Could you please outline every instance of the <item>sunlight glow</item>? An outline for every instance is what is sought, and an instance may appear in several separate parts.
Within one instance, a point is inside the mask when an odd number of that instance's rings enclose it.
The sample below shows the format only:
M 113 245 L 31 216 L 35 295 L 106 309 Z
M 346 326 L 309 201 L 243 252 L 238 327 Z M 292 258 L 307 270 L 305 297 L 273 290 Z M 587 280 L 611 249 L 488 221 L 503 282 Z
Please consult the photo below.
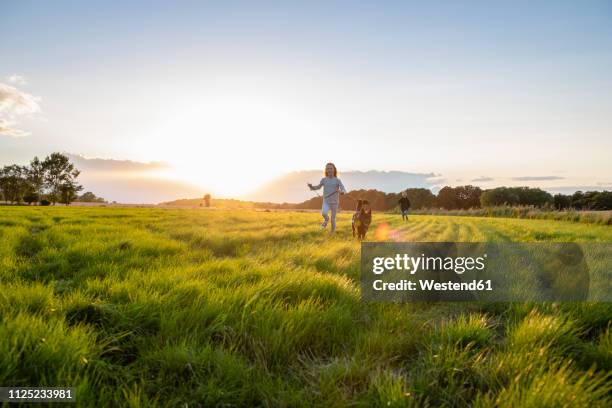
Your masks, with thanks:
M 167 157 L 173 168 L 159 172 L 158 176 L 190 183 L 221 196 L 242 196 L 284 172 L 317 162 L 308 157 L 314 157 L 313 141 L 301 147 L 295 144 L 296 140 L 313 140 L 311 135 L 318 133 L 305 118 L 280 103 L 246 95 L 224 95 L 219 97 L 191 103 L 181 103 L 179 108 L 170 111 L 163 125 L 157 129 L 159 135 L 147 148 L 153 156 Z

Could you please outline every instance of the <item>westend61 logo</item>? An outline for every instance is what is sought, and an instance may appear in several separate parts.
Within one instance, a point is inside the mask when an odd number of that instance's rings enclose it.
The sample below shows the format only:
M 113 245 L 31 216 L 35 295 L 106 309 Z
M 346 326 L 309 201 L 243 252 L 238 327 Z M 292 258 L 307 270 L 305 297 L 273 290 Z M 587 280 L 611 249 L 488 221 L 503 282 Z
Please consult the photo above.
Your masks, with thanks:
M 446 242 L 438 243 L 366 242 L 362 244 L 361 263 L 361 300 L 402 302 L 419 301 L 612 301 L 612 282 L 609 278 L 609 272 L 612 268 L 611 243 L 590 243 L 586 244 L 568 243 L 460 243 Z
M 377 275 L 390 270 L 403 270 L 413 274 L 419 271 L 436 271 L 440 270 L 453 271 L 458 274 L 462 274 L 467 271 L 471 271 L 476 270 L 481 271 L 485 269 L 485 261 L 488 254 L 478 257 L 445 257 L 437 256 L 433 257 L 422 254 L 416 257 L 405 254 L 397 254 L 393 257 L 375 257 L 373 260 L 372 272 Z

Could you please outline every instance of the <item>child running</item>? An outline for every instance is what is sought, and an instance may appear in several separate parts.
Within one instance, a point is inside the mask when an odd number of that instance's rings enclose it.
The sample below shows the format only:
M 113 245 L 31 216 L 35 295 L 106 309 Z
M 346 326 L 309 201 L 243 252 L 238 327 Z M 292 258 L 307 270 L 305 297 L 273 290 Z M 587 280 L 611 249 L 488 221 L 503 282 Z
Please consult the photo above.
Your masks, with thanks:
M 323 187 L 323 192 L 322 215 L 324 220 L 321 226 L 325 230 L 329 220 L 328 212 L 331 212 L 331 226 L 330 233 L 334 234 L 336 227 L 336 214 L 338 210 L 339 202 L 339 195 L 346 193 L 345 187 L 337 176 L 337 171 L 336 166 L 332 163 L 327 163 L 325 169 L 325 177 L 321 179 L 320 183 L 315 186 L 310 183 L 307 184 L 311 190 L 317 190 Z

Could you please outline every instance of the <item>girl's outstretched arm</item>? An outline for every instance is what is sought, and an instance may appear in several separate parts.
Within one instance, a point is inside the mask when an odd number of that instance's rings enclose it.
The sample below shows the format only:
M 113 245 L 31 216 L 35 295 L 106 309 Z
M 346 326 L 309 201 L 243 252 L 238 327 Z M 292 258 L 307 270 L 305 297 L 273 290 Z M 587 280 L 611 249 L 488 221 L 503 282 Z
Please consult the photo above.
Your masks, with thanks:
M 312 190 L 316 190 L 320 189 L 323 185 L 323 179 L 321 179 L 320 183 L 317 185 L 313 185 L 310 183 L 307 184 L 311 191 Z
M 339 184 L 339 190 L 342 194 L 346 194 L 347 193 L 345 188 L 343 184 L 340 180 L 338 180 Z

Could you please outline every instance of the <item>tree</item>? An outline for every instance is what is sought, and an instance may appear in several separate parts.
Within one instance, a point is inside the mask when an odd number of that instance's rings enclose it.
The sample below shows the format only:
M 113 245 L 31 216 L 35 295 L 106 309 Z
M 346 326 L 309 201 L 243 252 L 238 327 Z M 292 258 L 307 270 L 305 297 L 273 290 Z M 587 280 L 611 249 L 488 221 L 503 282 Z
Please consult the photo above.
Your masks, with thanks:
M 9 165 L 0 168 L 0 197 L 10 203 L 19 203 L 24 201 L 30 204 L 38 201 L 41 203 L 51 201 L 54 205 L 57 201 L 68 205 L 77 198 L 77 193 L 83 189 L 76 181 L 80 173 L 70 161 L 68 157 L 60 153 L 53 153 L 41 161 L 38 157 L 34 157 L 30 162 L 29 166 Z M 83 196 L 97 202 L 105 202 L 102 198 L 96 197 L 93 193 L 89 192 Z
M 612 192 L 606 191 L 599 192 L 597 191 L 591 191 L 585 192 L 577 191 L 571 196 L 569 196 L 571 202 L 570 207 L 581 210 L 608 210 L 612 209 Z
M 582 209 L 585 204 L 585 196 L 583 192 L 581 191 L 576 191 L 575 193 L 571 195 L 570 200 L 571 204 L 569 205 L 573 208 L 578 209 Z
M 80 173 L 69 160 L 68 157 L 60 153 L 53 153 L 43 161 L 45 186 L 49 191 L 49 199 L 54 205 L 59 199 L 64 200 L 64 203 L 69 204 L 73 199 L 74 194 L 83 188 L 76 183 L 76 179 Z
M 444 186 L 438 193 L 437 197 L 436 202 L 438 206 L 449 210 L 454 209 L 460 208 L 459 201 L 455 189 L 448 186 Z
M 29 166 L 26 171 L 26 178 L 28 185 L 28 194 L 29 198 L 37 197 L 33 201 L 38 201 L 43 195 L 44 186 L 45 180 L 45 168 L 42 161 L 38 157 L 34 157 L 31 161 Z M 25 201 L 30 203 L 28 200 Z
M 435 206 L 436 198 L 433 193 L 429 189 L 423 188 L 409 188 L 405 190 L 408 198 L 411 203 L 411 208 L 417 210 L 415 209 L 429 208 Z M 397 206 L 397 200 L 395 204 Z
M 102 197 L 98 197 L 92 192 L 89 191 L 84 193 L 75 200 L 76 201 L 81 202 L 102 203 L 106 202 Z
M 203 198 L 205 207 L 210 207 L 211 203 L 211 195 L 209 194 L 205 194 Z
M 30 205 L 33 203 L 38 202 L 40 197 L 37 192 L 28 185 L 26 189 L 26 192 L 23 197 L 23 200 Z
M 498 187 L 490 190 L 486 190 L 480 195 L 481 206 L 486 207 L 508 205 L 519 205 L 519 197 L 511 188 L 505 187 Z
M 11 203 L 17 203 L 21 202 L 26 191 L 27 184 L 24 175 L 27 169 L 18 165 L 10 165 L 8 166 L 4 166 L 0 172 L 0 189 L 2 190 L 2 194 L 5 200 Z
M 386 195 L 384 192 L 372 189 L 368 190 L 361 189 L 363 190 L 353 190 L 346 194 L 340 196 L 340 207 L 344 209 L 354 209 L 359 199 L 365 200 L 369 201 L 371 208 L 377 211 L 384 211 L 388 209 Z M 313 202 L 319 204 L 316 208 L 320 208 L 321 199 Z
M 538 188 L 522 187 L 515 187 L 511 188 L 517 195 L 519 198 L 519 205 L 532 206 L 541 207 L 545 205 L 553 202 L 553 198 L 551 194 L 545 191 Z
M 386 210 L 391 210 L 397 207 L 398 205 L 399 200 L 401 197 L 401 193 L 387 193 L 385 197 L 385 206 Z
M 598 210 L 612 210 L 612 191 L 602 191 L 597 193 L 593 202 L 593 209 Z
M 438 193 L 436 200 L 437 206 L 447 209 L 460 209 L 479 208 L 481 204 L 480 201 L 480 197 L 483 191 L 478 187 L 470 185 L 466 185 L 464 186 L 451 187 L 447 186 L 443 187 Z
M 70 181 L 65 181 L 60 185 L 59 190 L 59 202 L 63 204 L 68 205 L 77 198 L 77 192 L 81 190 L 82 186 L 79 185 L 74 182 Z
M 459 186 L 455 188 L 460 210 L 461 209 L 478 208 L 481 206 L 480 197 L 482 193 L 482 189 L 476 186 L 468 185 L 463 186 Z
M 481 205 L 486 206 L 515 205 L 532 206 L 541 207 L 554 202 L 552 195 L 545 191 L 538 188 L 522 187 L 500 187 L 484 191 L 481 196 Z
M 556 210 L 563 210 L 569 208 L 571 205 L 571 196 L 566 195 L 562 194 L 555 194 L 553 198 L 553 204 Z

